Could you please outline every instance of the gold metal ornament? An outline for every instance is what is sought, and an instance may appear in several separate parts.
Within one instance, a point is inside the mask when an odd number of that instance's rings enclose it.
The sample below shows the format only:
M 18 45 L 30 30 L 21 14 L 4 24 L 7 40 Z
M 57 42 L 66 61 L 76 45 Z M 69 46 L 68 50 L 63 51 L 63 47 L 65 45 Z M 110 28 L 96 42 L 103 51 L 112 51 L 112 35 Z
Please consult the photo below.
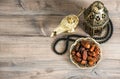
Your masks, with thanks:
M 77 26 L 79 22 L 79 18 L 78 17 L 82 14 L 84 9 L 82 9 L 82 10 L 79 14 L 78 16 L 73 14 L 69 15 L 62 19 L 61 23 L 59 24 L 57 28 L 54 28 L 56 29 L 52 32 L 51 37 L 55 36 L 62 33 L 66 32 L 70 33 L 75 31 L 75 29 Z
M 75 15 L 70 15 L 66 16 L 65 18 L 63 18 L 61 22 L 56 29 L 52 32 L 51 37 L 55 36 L 61 33 L 66 32 L 71 33 L 69 32 L 74 32 L 74 30 L 77 25 L 79 21 L 78 17 Z
M 84 18 L 85 20 L 83 24 L 84 26 L 85 31 L 89 34 L 90 34 L 90 36 L 98 35 L 102 35 L 101 34 L 103 30 L 107 25 L 109 21 L 108 11 L 102 2 L 98 1 L 96 1 L 92 3 L 84 12 Z

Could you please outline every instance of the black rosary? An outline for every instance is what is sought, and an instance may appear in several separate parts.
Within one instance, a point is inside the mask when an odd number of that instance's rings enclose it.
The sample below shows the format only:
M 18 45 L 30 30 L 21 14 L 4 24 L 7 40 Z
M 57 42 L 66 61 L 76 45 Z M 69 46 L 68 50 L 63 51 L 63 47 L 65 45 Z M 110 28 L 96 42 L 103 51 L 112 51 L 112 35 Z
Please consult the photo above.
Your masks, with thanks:
M 78 38 L 84 37 L 84 38 L 88 36 L 81 35 L 73 34 L 71 35 L 63 36 L 63 38 L 60 38 L 55 41 L 52 48 L 55 53 L 59 55 L 61 55 L 65 54 L 68 49 L 69 44 L 70 40 L 71 42 L 75 42 L 76 40 L 77 39 L 72 39 L 73 37 Z M 113 33 L 113 25 L 111 21 L 112 20 L 109 20 L 108 27 L 107 26 L 106 34 L 102 37 L 91 37 L 94 39 L 99 43 L 100 43 L 100 44 L 105 42 L 109 40 L 111 37 Z M 65 47 L 63 51 L 62 52 L 58 52 L 56 49 L 56 45 L 61 41 L 65 41 Z

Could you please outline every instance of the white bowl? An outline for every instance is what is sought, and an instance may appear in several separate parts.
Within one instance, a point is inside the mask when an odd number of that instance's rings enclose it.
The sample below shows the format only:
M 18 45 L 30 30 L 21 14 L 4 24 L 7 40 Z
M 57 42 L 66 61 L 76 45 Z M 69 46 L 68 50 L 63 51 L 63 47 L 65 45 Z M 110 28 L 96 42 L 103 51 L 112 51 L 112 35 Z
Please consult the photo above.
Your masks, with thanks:
M 100 48 L 100 44 L 97 42 L 92 38 L 87 37 L 87 38 L 80 38 L 78 39 L 71 45 L 70 50 L 70 59 L 74 65 L 75 64 L 78 68 L 83 69 L 88 69 L 96 67 L 97 64 L 101 61 L 102 55 L 102 49 Z M 93 41 L 100 49 L 100 57 L 96 64 L 93 66 L 88 66 L 90 67 L 84 66 L 83 66 L 79 64 L 76 62 L 75 61 L 73 58 L 71 53 L 74 47 L 79 41 L 84 40 L 88 40 L 89 39 L 91 41 Z

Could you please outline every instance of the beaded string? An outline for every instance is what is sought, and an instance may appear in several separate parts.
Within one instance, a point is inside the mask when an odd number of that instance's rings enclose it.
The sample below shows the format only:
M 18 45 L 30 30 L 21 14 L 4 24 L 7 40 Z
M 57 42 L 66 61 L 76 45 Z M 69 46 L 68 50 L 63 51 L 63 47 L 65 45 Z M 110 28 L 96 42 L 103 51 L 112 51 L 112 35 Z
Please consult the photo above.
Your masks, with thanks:
M 71 39 L 75 37 L 77 38 L 81 38 L 84 37 L 84 38 L 89 36 L 80 35 L 76 34 L 71 34 L 73 35 L 68 35 L 64 37 L 60 38 L 57 39 L 54 43 L 52 48 L 55 53 L 59 55 L 61 55 L 65 54 L 68 49 L 69 44 L 70 40 L 71 42 L 75 42 L 76 39 Z M 110 19 L 108 25 L 107 23 L 107 27 L 106 34 L 102 37 L 90 37 L 96 40 L 97 42 L 101 44 L 102 43 L 104 43 L 108 41 L 111 37 L 113 33 L 113 25 L 111 20 Z M 65 41 L 65 49 L 61 52 L 60 52 L 56 50 L 56 45 L 61 41 Z

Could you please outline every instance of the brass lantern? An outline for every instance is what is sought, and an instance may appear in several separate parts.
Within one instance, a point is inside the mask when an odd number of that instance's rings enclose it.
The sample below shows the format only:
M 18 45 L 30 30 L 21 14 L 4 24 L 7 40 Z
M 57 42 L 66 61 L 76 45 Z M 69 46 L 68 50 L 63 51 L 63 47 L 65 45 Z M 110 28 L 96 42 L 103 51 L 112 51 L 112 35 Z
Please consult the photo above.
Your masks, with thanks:
M 103 30 L 107 25 L 107 24 L 109 21 L 108 11 L 102 2 L 98 1 L 96 1 L 90 5 L 84 12 L 84 20 L 85 20 L 83 24 L 84 26 L 85 31 L 91 35 L 92 36 L 97 35 L 101 35 L 101 34 Z

